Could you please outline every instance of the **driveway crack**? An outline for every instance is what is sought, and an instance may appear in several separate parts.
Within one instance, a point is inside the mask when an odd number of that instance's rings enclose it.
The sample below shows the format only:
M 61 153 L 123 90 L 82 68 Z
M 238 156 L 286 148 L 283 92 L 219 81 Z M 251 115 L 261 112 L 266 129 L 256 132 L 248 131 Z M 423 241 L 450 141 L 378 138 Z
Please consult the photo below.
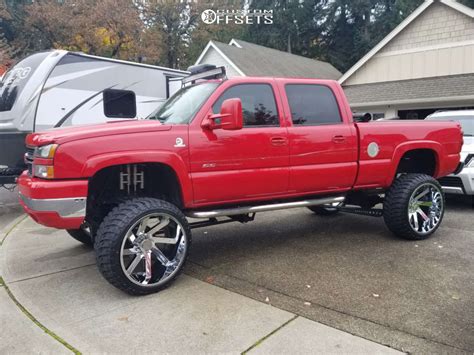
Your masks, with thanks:
M 0 285 L 3 285 L 7 293 L 10 298 L 20 310 L 23 314 L 27 316 L 32 322 L 47 334 L 57 341 L 69 350 L 75 354 L 79 355 L 81 352 L 73 346 L 59 336 L 54 332 L 45 326 L 18 301 L 11 291 L 8 286 L 0 275 Z
M 258 346 L 267 339 L 280 330 L 299 317 L 298 315 L 294 315 L 294 317 L 293 317 L 272 331 L 258 340 L 248 348 L 241 353 L 243 355 L 247 354 L 247 353 L 253 349 Z

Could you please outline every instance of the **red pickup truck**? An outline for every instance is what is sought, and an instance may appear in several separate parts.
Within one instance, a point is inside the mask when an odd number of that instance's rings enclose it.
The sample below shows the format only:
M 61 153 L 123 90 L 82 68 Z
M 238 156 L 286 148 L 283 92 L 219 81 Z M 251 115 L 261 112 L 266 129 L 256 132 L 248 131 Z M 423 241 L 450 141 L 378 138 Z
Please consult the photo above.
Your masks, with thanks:
M 383 217 L 388 227 L 394 234 L 407 239 L 425 239 L 440 226 L 445 208 L 443 192 L 436 179 L 454 172 L 459 167 L 462 134 L 459 124 L 452 122 L 407 121 L 355 123 L 341 85 L 330 80 L 244 77 L 226 79 L 221 68 L 193 68 L 187 84 L 146 120 L 132 120 L 35 133 L 28 136 L 26 161 L 29 167 L 18 180 L 21 203 L 28 214 L 37 222 L 50 227 L 66 229 L 73 238 L 95 247 L 99 270 L 111 284 L 131 294 L 145 294 L 155 292 L 168 285 L 182 269 L 191 243 L 191 229 L 233 221 L 244 223 L 253 220 L 255 213 L 297 207 L 307 207 L 319 215 L 330 215 L 341 211 Z

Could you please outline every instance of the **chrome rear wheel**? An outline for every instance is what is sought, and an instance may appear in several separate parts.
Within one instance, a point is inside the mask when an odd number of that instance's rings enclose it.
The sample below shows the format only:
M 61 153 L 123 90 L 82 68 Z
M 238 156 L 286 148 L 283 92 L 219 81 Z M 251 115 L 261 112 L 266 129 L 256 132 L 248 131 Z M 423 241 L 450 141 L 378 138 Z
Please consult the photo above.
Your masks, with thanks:
M 417 240 L 428 238 L 432 234 L 438 229 L 443 219 L 445 206 L 443 192 L 439 182 L 429 175 L 421 174 L 403 174 L 396 179 L 390 188 L 386 192 L 383 204 L 383 217 L 388 228 L 396 235 L 406 239 Z
M 410 198 L 408 210 L 409 223 L 414 231 L 420 234 L 428 234 L 435 230 L 440 222 L 444 211 L 444 204 L 442 192 L 440 188 L 434 184 L 430 183 L 425 183 L 418 187 L 412 194 Z

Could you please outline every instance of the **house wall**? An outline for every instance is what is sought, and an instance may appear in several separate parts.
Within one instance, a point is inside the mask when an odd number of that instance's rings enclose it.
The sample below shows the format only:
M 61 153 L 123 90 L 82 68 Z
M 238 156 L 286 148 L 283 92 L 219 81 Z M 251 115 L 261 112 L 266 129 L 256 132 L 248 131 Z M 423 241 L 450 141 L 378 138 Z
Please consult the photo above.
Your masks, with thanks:
M 441 3 L 435 3 L 408 26 L 349 78 L 343 84 L 350 85 L 388 81 L 412 79 L 438 76 L 474 73 L 474 19 Z
M 237 72 L 233 66 L 229 64 L 227 60 L 218 52 L 212 47 L 210 47 L 206 54 L 204 56 L 201 60 L 199 64 L 212 64 L 218 66 L 224 66 L 226 69 L 227 77 L 242 76 Z

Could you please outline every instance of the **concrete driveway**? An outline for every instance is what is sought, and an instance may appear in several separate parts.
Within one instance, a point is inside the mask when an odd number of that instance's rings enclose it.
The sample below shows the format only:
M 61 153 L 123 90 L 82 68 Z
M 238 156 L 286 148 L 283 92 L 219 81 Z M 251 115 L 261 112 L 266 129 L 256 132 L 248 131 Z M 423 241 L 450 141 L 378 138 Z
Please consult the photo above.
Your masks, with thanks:
M 0 249 L 0 275 L 4 276 L 7 286 L 0 289 L 0 324 L 10 335 L 0 334 L 0 348 L 21 352 L 25 347 L 45 352 L 62 352 L 68 349 L 57 345 L 62 341 L 83 352 L 190 352 L 238 352 L 283 353 L 296 352 L 345 353 L 396 353 L 391 349 L 377 344 L 412 353 L 471 353 L 474 349 L 474 265 L 474 233 L 473 210 L 467 201 L 453 200 L 450 204 L 442 227 L 435 236 L 425 241 L 413 242 L 396 239 L 386 230 L 382 219 L 350 215 L 321 218 L 304 209 L 266 213 L 257 216 L 257 221 L 246 225 L 232 224 L 195 230 L 193 246 L 185 274 L 168 289 L 158 294 L 140 298 L 127 296 L 106 283 L 96 271 L 93 252 L 70 238 L 63 232 L 41 227 L 29 219 L 11 221 L 4 229 L 10 233 Z M 47 336 L 14 312 L 13 299 L 54 337 Z M 14 297 L 2 308 L 2 300 L 7 301 L 6 289 Z M 6 207 L 15 216 L 20 213 L 13 205 Z M 27 339 L 23 345 L 15 339 Z M 21 328 L 15 332 L 14 324 Z
M 220 286 L 262 301 L 268 298 L 272 305 L 400 350 L 417 353 L 439 353 L 474 352 L 474 210 L 469 199 L 450 199 L 443 224 L 434 236 L 424 241 L 409 241 L 397 239 L 386 228 L 382 218 L 347 215 L 319 217 L 304 209 L 275 212 L 257 215 L 257 221 L 246 225 L 232 224 L 196 230 L 187 273 L 203 280 L 207 279 Z
M 346 353 L 351 352 L 396 355 L 398 351 L 313 321 L 295 314 L 232 292 L 183 274 L 170 288 L 157 294 L 141 297 L 131 297 L 112 287 L 101 277 L 95 265 L 94 252 L 67 236 L 65 232 L 41 227 L 25 216 L 13 205 L 4 204 L 0 209 L 4 221 L 0 225 L 0 322 L 0 353 L 16 354 L 33 353 L 109 353 L 118 354 L 141 353 L 250 353 L 264 354 L 285 353 Z

